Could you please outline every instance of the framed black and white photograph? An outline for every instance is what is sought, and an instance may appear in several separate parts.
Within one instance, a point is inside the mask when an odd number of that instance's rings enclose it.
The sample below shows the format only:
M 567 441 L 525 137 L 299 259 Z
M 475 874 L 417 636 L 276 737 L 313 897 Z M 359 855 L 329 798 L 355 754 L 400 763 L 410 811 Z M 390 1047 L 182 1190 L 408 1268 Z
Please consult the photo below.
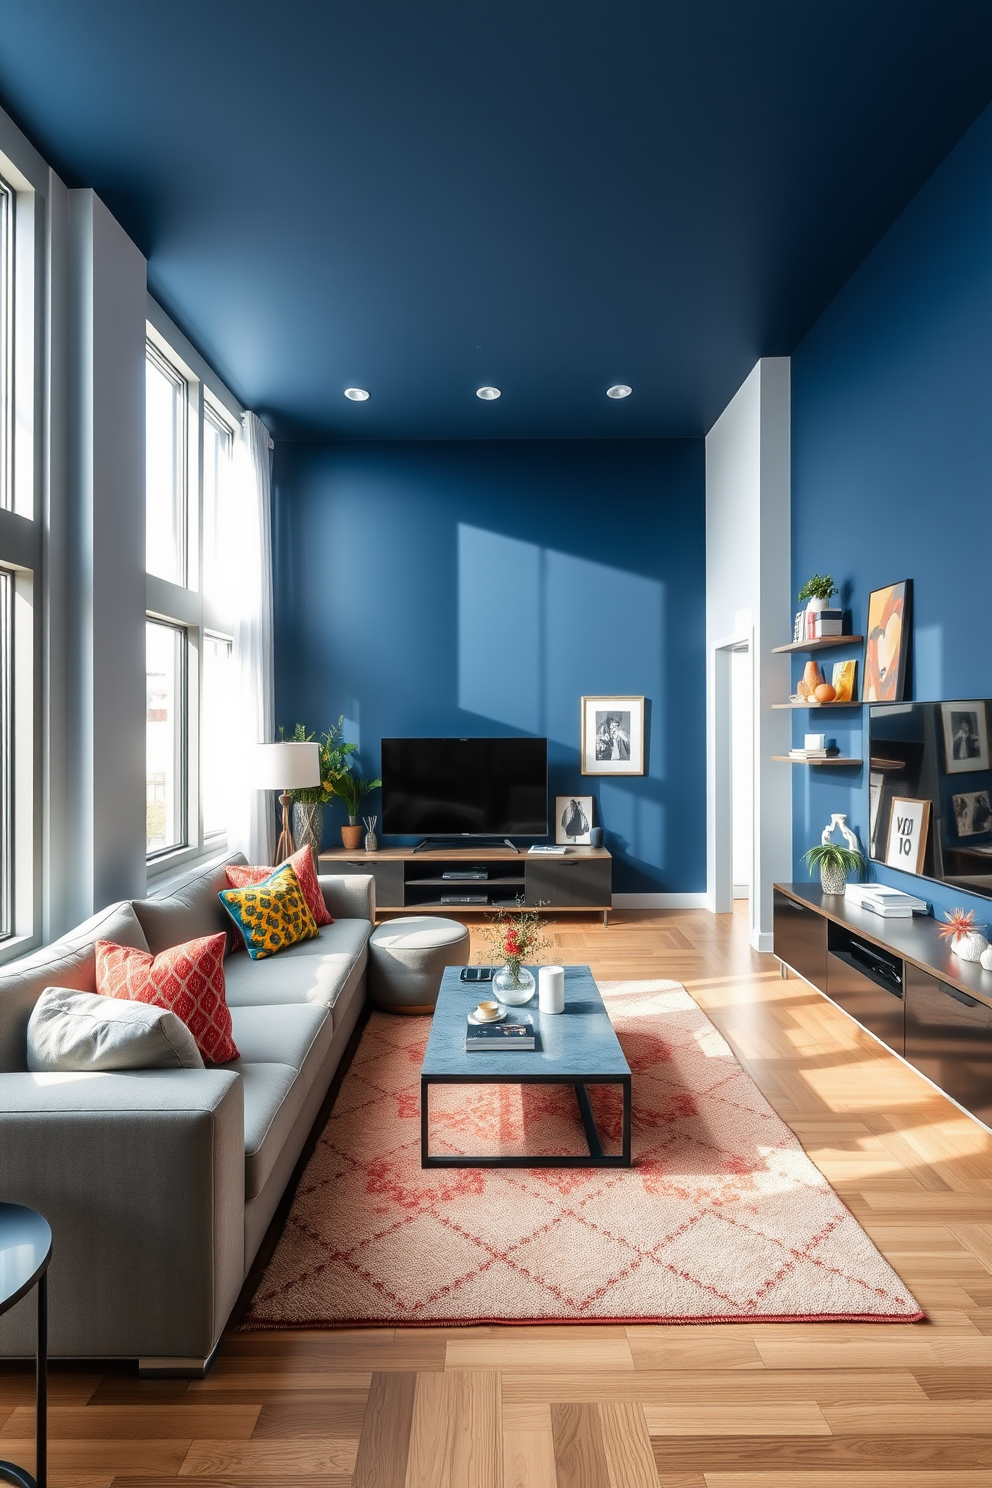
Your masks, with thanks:
M 945 750 L 945 771 L 949 774 L 988 770 L 990 765 L 989 744 L 985 702 L 981 701 L 945 702 L 941 705 Z
M 582 770 L 583 775 L 644 775 L 644 733 L 645 701 L 643 696 L 588 696 L 582 698 L 581 740 Z
M 992 828 L 992 805 L 987 789 L 977 792 L 957 794 L 952 797 L 956 829 L 959 838 L 988 834 Z
M 590 845 L 590 833 L 593 823 L 593 796 L 557 796 L 556 800 L 555 815 L 555 841 L 557 845 Z
M 921 874 L 925 856 L 931 808 L 931 800 L 893 796 L 891 803 L 888 836 L 884 862 L 889 866 L 915 874 Z

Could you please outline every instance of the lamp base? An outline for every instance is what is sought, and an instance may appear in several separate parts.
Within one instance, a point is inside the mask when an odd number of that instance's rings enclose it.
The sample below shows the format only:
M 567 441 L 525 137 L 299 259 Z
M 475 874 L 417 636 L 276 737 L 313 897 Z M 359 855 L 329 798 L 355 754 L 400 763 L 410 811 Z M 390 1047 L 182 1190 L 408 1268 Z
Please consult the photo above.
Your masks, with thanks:
M 279 799 L 282 806 L 282 829 L 276 846 L 275 863 L 279 864 L 288 859 L 297 850 L 290 826 L 289 808 L 292 798 L 290 792 L 283 792 Z

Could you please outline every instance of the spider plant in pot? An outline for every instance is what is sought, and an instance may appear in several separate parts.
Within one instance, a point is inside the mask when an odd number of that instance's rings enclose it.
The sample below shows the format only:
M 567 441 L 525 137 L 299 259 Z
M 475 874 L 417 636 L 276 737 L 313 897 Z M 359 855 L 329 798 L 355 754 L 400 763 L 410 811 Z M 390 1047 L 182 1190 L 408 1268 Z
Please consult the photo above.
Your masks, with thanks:
M 844 895 L 847 872 L 860 873 L 864 866 L 864 856 L 858 851 L 829 842 L 821 842 L 808 850 L 803 856 L 812 879 L 815 870 L 819 868 L 822 891 L 829 895 Z
M 334 794 L 341 799 L 348 814 L 348 824 L 341 828 L 342 842 L 346 849 L 354 850 L 359 847 L 363 832 L 359 817 L 362 803 L 370 793 L 381 786 L 381 779 L 368 779 L 355 775 L 348 769 L 334 780 Z

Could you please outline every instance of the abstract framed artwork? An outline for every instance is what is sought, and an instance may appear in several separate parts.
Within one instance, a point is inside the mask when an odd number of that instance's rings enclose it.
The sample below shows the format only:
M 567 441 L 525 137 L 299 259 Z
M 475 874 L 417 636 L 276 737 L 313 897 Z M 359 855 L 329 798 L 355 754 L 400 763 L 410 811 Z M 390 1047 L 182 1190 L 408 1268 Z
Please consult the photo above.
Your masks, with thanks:
M 944 702 L 941 706 L 945 756 L 945 773 L 954 774 L 987 771 L 990 766 L 989 741 L 985 701 Z
M 863 680 L 863 699 L 867 702 L 898 702 L 904 699 L 911 617 L 912 580 L 907 580 L 871 592 L 869 597 Z
M 643 696 L 607 696 L 584 696 L 581 701 L 581 773 L 585 775 L 644 775 L 644 740 L 645 700 Z
M 931 808 L 931 800 L 893 796 L 891 804 L 888 838 L 885 855 L 885 864 L 915 874 L 922 873 L 925 856 Z

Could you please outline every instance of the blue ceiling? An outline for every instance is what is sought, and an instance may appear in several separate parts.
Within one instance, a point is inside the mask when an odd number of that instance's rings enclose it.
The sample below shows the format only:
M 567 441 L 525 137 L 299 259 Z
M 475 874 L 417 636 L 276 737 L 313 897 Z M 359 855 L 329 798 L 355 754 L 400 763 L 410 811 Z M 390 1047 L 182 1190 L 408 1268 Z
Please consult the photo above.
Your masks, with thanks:
M 788 354 L 881 234 L 992 98 L 992 5 L 983 0 L 466 0 L 0 0 L 0 100 L 70 184 L 94 187 L 149 258 L 149 287 L 238 396 L 285 438 L 662 437 L 705 433 L 760 354 Z M 611 382 L 631 383 L 634 396 L 617 403 L 603 396 Z M 484 405 L 473 393 L 484 382 L 503 389 L 501 400 Z M 370 401 L 351 405 L 341 394 L 347 384 L 370 389 Z

